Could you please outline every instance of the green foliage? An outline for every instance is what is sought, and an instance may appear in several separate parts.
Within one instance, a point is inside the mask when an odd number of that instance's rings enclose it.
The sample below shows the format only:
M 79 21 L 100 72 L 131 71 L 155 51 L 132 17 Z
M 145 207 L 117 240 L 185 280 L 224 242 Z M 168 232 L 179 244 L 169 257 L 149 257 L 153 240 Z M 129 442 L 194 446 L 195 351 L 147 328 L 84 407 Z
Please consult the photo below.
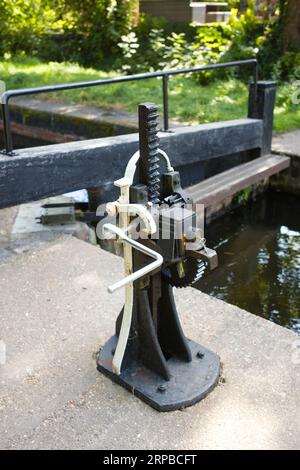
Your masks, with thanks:
M 127 32 L 131 22 L 134 3 L 132 0 L 84 0 L 63 0 L 63 15 L 68 17 L 69 22 L 65 25 L 73 37 L 72 45 L 75 46 L 75 57 L 70 58 L 77 60 L 84 65 L 100 65 L 106 57 L 117 52 L 116 46 L 119 41 L 121 36 Z
M 230 41 L 230 45 L 222 58 L 222 61 L 229 61 L 242 60 L 252 58 L 256 58 L 259 50 L 259 42 L 264 33 L 265 23 L 262 21 L 257 19 L 254 12 L 254 6 L 249 3 L 245 13 L 239 15 L 237 9 L 231 9 L 231 15 L 226 24 L 222 26 L 224 36 Z M 241 78 L 245 78 L 249 76 L 249 70 L 241 69 L 234 72 Z
M 45 61 L 72 61 L 88 67 L 119 70 L 123 73 L 144 72 L 172 68 L 191 67 L 203 64 L 238 60 L 257 57 L 260 64 L 260 77 L 291 81 L 295 75 L 295 70 L 299 65 L 300 44 L 289 48 L 288 52 L 282 54 L 282 31 L 287 0 L 280 0 L 277 19 L 273 21 L 260 20 L 255 16 L 255 0 L 246 0 L 242 2 L 231 0 L 232 14 L 227 23 L 215 23 L 208 26 L 171 24 L 162 18 L 155 18 L 141 15 L 138 24 L 133 25 L 134 12 L 137 0 L 57 0 L 0 0 L 0 57 L 6 53 L 17 54 L 24 53 L 38 57 Z M 237 76 L 243 79 L 248 80 L 249 70 L 243 69 L 237 73 L 234 69 L 196 74 L 195 78 L 202 84 L 208 83 L 213 79 Z
M 139 41 L 139 39 L 135 31 L 132 31 L 121 37 L 121 41 L 118 45 L 122 52 L 122 56 L 117 64 L 117 66 L 122 72 L 131 73 L 157 70 L 163 68 L 165 64 L 166 44 L 166 39 L 162 29 L 151 29 L 148 35 L 148 41 L 146 45 Z
M 161 19 L 150 20 L 143 16 L 141 24 L 131 30 L 129 34 L 123 36 L 119 46 L 122 52 L 122 56 L 118 64 L 121 70 L 129 73 L 170 68 L 193 67 L 198 65 L 226 61 L 238 60 L 256 56 L 259 49 L 258 42 L 264 30 L 264 23 L 256 19 L 251 1 L 250 6 L 243 15 L 238 15 L 238 9 L 232 9 L 232 14 L 227 23 L 223 24 L 218 23 L 201 26 L 194 25 L 185 31 L 169 31 L 165 23 Z M 216 77 L 228 76 L 228 72 L 218 72 L 201 74 L 197 74 L 197 78 L 203 84 Z
M 36 55 L 46 60 L 67 60 L 77 61 L 84 65 L 101 66 L 104 59 L 118 53 L 117 45 L 121 36 L 127 33 L 132 23 L 136 0 L 75 0 L 13 0 L 0 0 L 0 19 L 2 28 L 0 34 L 0 54 L 7 52 L 14 54 L 24 52 L 32 55 Z
M 223 33 L 228 39 L 229 37 L 234 44 L 238 44 L 246 46 L 255 46 L 258 35 L 263 32 L 264 24 L 259 20 L 255 17 L 254 9 L 249 7 L 243 14 L 239 15 L 237 9 L 231 9 L 231 15 L 228 20 L 227 23 L 222 26 Z
M 226 81 L 217 79 L 205 86 L 201 86 L 191 77 L 170 77 L 169 86 L 169 100 L 170 118 L 189 123 L 203 123 L 245 117 L 247 113 L 247 105 L 248 93 L 247 86 L 242 82 L 234 79 L 230 79 Z M 84 68 L 76 64 L 51 62 L 47 63 L 23 55 L 17 58 L 0 61 L 0 79 L 6 82 L 7 89 L 16 88 L 31 87 L 69 82 L 94 80 L 114 76 L 116 72 L 107 72 L 90 68 Z M 52 99 L 71 104 L 82 103 L 102 107 L 123 109 L 136 113 L 138 104 L 147 100 L 162 104 L 162 85 L 160 79 L 149 79 L 149 80 L 98 87 L 40 95 L 44 99 Z M 300 106 L 292 103 L 292 97 L 297 91 L 297 84 L 285 84 L 278 87 L 275 111 L 275 131 L 287 131 L 299 127 L 300 117 Z
M 198 30 L 194 31 L 194 40 L 189 40 L 187 32 L 172 32 L 169 34 L 162 28 L 154 28 L 149 30 L 147 43 L 139 34 L 139 30 L 133 30 L 128 35 L 123 36 L 119 46 L 122 51 L 122 58 L 119 62 L 121 70 L 132 73 L 139 71 L 146 71 L 173 68 L 191 67 L 202 64 L 215 62 L 221 59 L 228 46 L 228 41 L 217 28 L 204 27 Z
M 240 191 L 235 197 L 236 198 L 239 205 L 242 205 L 247 203 L 248 202 L 252 192 L 252 188 L 251 186 L 247 188 L 244 188 L 246 189 Z
M 259 44 L 260 48 L 258 55 L 258 57 L 262 72 L 264 76 L 270 76 L 275 79 L 284 81 L 293 79 L 297 74 L 297 69 L 299 69 L 300 46 L 300 42 L 293 42 L 288 44 L 288 49 L 286 50 L 284 43 L 284 28 L 286 28 L 286 19 L 288 0 L 280 0 L 278 3 L 277 15 L 276 20 L 267 24 L 264 36 Z M 300 32 L 300 23 L 298 26 Z
M 170 68 L 191 67 L 202 64 L 240 60 L 251 58 L 257 58 L 260 65 L 260 77 L 268 79 L 289 80 L 295 76 L 295 71 L 299 66 L 299 52 L 296 48 L 283 55 L 281 53 L 280 40 L 280 14 L 271 21 L 262 20 L 256 16 L 257 3 L 252 0 L 241 2 L 236 2 L 232 0 L 231 5 L 239 8 L 232 8 L 230 17 L 226 23 L 218 23 L 201 26 L 194 24 L 186 29 L 170 31 L 167 23 L 161 19 L 150 19 L 143 16 L 140 22 L 129 34 L 124 36 L 119 44 L 122 55 L 117 64 L 117 68 L 127 73 L 134 73 L 140 71 L 147 71 Z M 195 75 L 200 83 L 205 84 L 216 78 L 223 78 L 235 76 L 245 80 L 249 80 L 249 69 L 229 70 L 203 73 Z M 282 4 L 286 5 L 286 0 L 282 0 Z M 263 4 L 259 5 L 264 8 Z
M 128 34 L 122 36 L 118 45 L 121 52 L 121 56 L 116 62 L 116 67 L 123 72 L 133 73 L 151 71 L 173 67 L 173 63 L 181 64 L 185 63 L 185 58 L 189 59 L 189 50 L 191 47 L 191 42 L 195 34 L 194 28 L 189 25 L 172 24 L 163 18 L 157 18 L 141 14 L 138 24 L 130 30 Z
M 0 19 L 1 23 L 0 38 L 0 55 L 6 52 L 10 52 L 14 53 L 23 50 L 33 52 L 38 49 L 42 36 L 48 33 L 50 23 L 54 31 L 58 27 L 55 16 L 55 12 L 52 7 L 53 2 L 46 0 L 14 0 L 13 2 L 9 0 L 0 0 Z
M 296 79 L 300 79 L 300 52 L 294 52 L 286 52 L 279 60 L 274 68 L 274 75 L 278 77 L 282 80 L 289 81 Z

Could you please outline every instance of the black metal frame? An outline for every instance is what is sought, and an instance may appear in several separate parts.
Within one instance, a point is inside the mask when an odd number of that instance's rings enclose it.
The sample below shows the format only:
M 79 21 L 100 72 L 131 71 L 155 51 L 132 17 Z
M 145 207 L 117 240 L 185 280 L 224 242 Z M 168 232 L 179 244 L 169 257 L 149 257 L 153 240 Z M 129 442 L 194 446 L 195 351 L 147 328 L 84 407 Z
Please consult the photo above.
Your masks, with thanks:
M 174 70 L 167 70 L 150 73 L 139 74 L 92 81 L 64 84 L 52 86 L 47 86 L 23 89 L 9 90 L 3 93 L 1 97 L 1 104 L 3 120 L 3 126 L 5 149 L 6 154 L 13 156 L 13 146 L 9 108 L 9 100 L 14 97 L 32 95 L 44 93 L 69 90 L 104 85 L 155 78 L 162 78 L 163 104 L 163 114 L 164 130 L 166 133 L 169 129 L 168 85 L 169 76 L 192 73 L 193 72 L 200 72 L 218 69 L 253 65 L 254 90 L 255 96 L 257 92 L 258 74 L 258 64 L 256 59 L 249 59 L 247 60 L 235 61 L 231 62 L 214 64 L 207 65 Z

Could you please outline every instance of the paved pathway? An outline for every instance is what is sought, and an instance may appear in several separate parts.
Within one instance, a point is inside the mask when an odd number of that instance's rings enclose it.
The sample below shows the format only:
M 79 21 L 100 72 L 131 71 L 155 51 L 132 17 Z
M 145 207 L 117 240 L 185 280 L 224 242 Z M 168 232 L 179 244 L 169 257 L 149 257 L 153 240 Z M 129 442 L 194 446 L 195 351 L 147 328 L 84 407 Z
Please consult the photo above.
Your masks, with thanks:
M 7 363 L 0 366 L 0 449 L 29 449 L 33 448 L 70 449 L 216 449 L 299 449 L 300 421 L 300 358 L 296 348 L 300 341 L 293 332 L 190 288 L 176 291 L 176 297 L 184 328 L 188 336 L 217 352 L 223 363 L 223 381 L 205 400 L 186 410 L 167 413 L 158 413 L 98 372 L 95 367 L 95 353 L 113 332 L 114 322 L 123 302 L 122 295 L 111 296 L 106 290 L 107 286 L 121 276 L 121 260 L 89 244 L 67 235 L 36 250 L 3 260 L 0 266 L 0 308 L 1 338 L 7 345 Z
M 275 152 L 293 156 L 300 156 L 300 129 L 294 131 L 282 134 L 275 135 L 273 139 L 272 150 Z M 299 125 L 300 127 L 300 122 Z

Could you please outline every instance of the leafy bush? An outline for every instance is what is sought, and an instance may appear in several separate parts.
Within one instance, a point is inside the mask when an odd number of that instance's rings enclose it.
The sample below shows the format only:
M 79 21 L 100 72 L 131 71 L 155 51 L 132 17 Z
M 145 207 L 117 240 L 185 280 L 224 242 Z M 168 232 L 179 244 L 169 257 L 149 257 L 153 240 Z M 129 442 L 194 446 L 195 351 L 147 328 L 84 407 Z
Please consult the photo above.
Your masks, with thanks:
M 25 2 L 21 0 L 14 0 L 14 2 L 7 0 L 0 0 L 0 18 L 1 22 L 0 39 L 0 54 L 2 55 L 6 52 L 17 53 L 24 51 L 33 53 L 39 48 L 41 39 L 49 30 L 51 24 L 54 31 L 57 27 L 55 13 L 52 7 L 52 2 L 48 0 L 28 0 Z
M 127 35 L 123 35 L 119 44 L 122 53 L 122 57 L 118 63 L 120 70 L 130 73 L 142 71 L 150 71 L 171 68 L 191 67 L 220 60 L 228 46 L 228 40 L 222 36 L 221 31 L 216 28 L 204 27 L 200 29 L 191 28 L 190 30 L 182 32 L 169 32 L 167 28 L 159 27 L 150 29 L 147 33 L 147 41 L 144 36 L 145 30 L 138 27 L 130 31 Z
M 289 80 L 295 76 L 295 71 L 299 66 L 299 58 L 300 50 L 293 50 L 282 55 L 280 45 L 280 23 L 279 18 L 269 21 L 258 18 L 255 13 L 255 5 L 253 0 L 248 0 L 243 3 L 232 0 L 231 4 L 240 7 L 231 9 L 231 15 L 226 23 L 217 23 L 201 26 L 194 24 L 185 29 L 172 30 L 165 20 L 152 18 L 142 17 L 141 22 L 126 35 L 123 35 L 119 45 L 121 56 L 115 65 L 124 72 L 131 73 L 171 68 L 191 67 L 203 64 L 241 60 L 251 58 L 257 58 L 260 65 L 260 78 L 274 78 L 278 80 Z M 216 78 L 237 77 L 245 80 L 249 80 L 249 69 L 243 68 L 239 69 L 226 69 L 194 75 L 203 84 Z
M 231 43 L 227 50 L 222 57 L 222 61 L 229 61 L 242 60 L 252 58 L 256 58 L 259 50 L 259 42 L 264 33 L 265 25 L 263 21 L 257 19 L 255 15 L 253 6 L 246 9 L 245 13 L 239 15 L 237 9 L 231 9 L 231 15 L 226 24 L 223 25 L 223 34 Z M 249 70 L 243 69 L 239 69 L 231 71 L 240 78 L 245 79 L 249 76 Z
M 47 60 L 66 60 L 77 61 L 84 65 L 102 66 L 104 60 L 113 61 L 113 55 L 119 52 L 117 45 L 122 35 L 128 32 L 133 20 L 136 0 L 75 0 L 10 0 L 0 0 L 0 18 L 1 22 L 0 41 L 0 54 L 7 52 L 18 54 L 22 52 L 40 57 Z
M 63 7 L 61 10 L 61 15 L 68 20 L 64 25 L 64 32 L 72 36 L 72 42 L 75 58 L 82 64 L 87 66 L 92 65 L 99 67 L 103 65 L 103 61 L 118 52 L 117 45 L 121 36 L 127 32 L 131 24 L 134 4 L 134 0 L 84 0 L 61 0 Z
M 280 78 L 285 81 L 291 81 L 295 79 L 300 79 L 300 52 L 286 52 L 279 60 L 276 65 L 275 71 L 274 75 Z
M 195 30 L 191 25 L 185 24 L 174 24 L 169 22 L 164 18 L 158 18 L 142 14 L 139 19 L 138 24 L 131 28 L 129 32 L 121 37 L 121 40 L 118 45 L 122 55 L 116 60 L 116 67 L 122 71 L 130 73 L 158 70 L 166 67 L 170 67 L 170 63 L 173 59 L 171 50 L 174 44 L 174 54 L 178 55 L 184 43 L 188 46 L 188 43 L 192 42 L 195 36 Z M 175 42 L 178 38 L 178 43 Z
M 233 9 L 232 14 L 227 23 L 217 23 L 206 26 L 200 26 L 194 25 L 185 31 L 170 32 L 166 24 L 162 20 L 156 19 L 156 24 L 143 17 L 142 24 L 132 29 L 129 34 L 122 36 L 119 46 L 122 52 L 122 57 L 119 61 L 119 68 L 123 71 L 130 73 L 170 68 L 193 67 L 197 65 L 255 57 L 258 51 L 257 40 L 263 32 L 264 24 L 257 20 L 252 9 L 247 9 L 245 13 L 239 16 L 237 10 Z M 201 83 L 206 83 L 208 79 L 212 79 L 216 74 L 211 72 L 197 75 Z M 224 77 L 229 72 L 218 72 L 218 77 Z
M 47 61 L 67 61 L 77 62 L 82 65 L 109 70 L 120 70 L 124 73 L 144 72 L 170 68 L 192 67 L 203 64 L 238 60 L 257 57 L 260 62 L 260 78 L 292 79 L 299 64 L 300 45 L 283 53 L 281 41 L 283 6 L 287 4 L 287 0 L 281 0 L 278 18 L 274 21 L 265 21 L 256 18 L 254 0 L 228 0 L 233 8 L 231 16 L 226 23 L 215 23 L 208 26 L 171 24 L 164 19 L 141 15 L 137 24 L 133 25 L 136 0 L 58 0 L 0 0 L 0 57 L 8 52 L 14 55 L 24 52 Z M 228 76 L 237 75 L 237 71 L 229 70 L 221 70 L 194 75 L 203 84 L 217 77 L 223 79 Z M 238 77 L 246 80 L 249 74 L 249 70 L 241 69 L 238 73 Z

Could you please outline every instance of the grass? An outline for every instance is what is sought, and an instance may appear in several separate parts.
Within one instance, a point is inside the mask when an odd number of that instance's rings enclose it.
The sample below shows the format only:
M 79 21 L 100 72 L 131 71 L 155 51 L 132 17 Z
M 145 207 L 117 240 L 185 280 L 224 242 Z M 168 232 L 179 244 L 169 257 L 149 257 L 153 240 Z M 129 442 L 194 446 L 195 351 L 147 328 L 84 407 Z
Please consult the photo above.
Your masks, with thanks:
M 211 85 L 202 86 L 190 77 L 170 77 L 169 88 L 169 110 L 171 118 L 188 123 L 204 123 L 245 117 L 247 112 L 247 86 L 243 83 L 233 79 L 226 81 L 214 81 Z M 37 59 L 24 57 L 0 61 L 0 80 L 4 81 L 7 89 L 21 88 L 90 80 L 112 77 L 116 74 L 90 68 L 83 68 L 76 64 L 66 63 L 42 63 Z M 40 95 L 39 98 L 61 101 L 72 104 L 79 103 L 109 108 L 111 107 L 136 112 L 138 103 L 148 101 L 162 104 L 162 88 L 160 79 L 148 79 L 148 80 L 133 82 L 125 84 L 118 84 Z M 275 115 L 274 130 L 280 133 L 300 127 L 300 106 L 292 103 L 292 95 L 296 91 L 293 84 L 286 83 L 278 87 Z

